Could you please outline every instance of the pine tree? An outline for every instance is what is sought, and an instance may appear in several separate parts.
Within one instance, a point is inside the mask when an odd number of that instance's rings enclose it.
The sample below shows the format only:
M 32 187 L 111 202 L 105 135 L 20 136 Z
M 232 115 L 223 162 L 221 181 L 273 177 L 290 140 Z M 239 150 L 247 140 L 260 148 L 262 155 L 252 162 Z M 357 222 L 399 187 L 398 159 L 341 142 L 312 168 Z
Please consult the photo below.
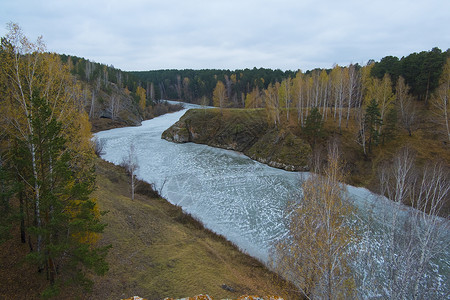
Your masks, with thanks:
M 13 192 L 19 203 L 21 238 L 25 243 L 25 233 L 30 247 L 29 261 L 35 262 L 40 272 L 45 271 L 50 284 L 42 296 L 49 297 L 55 295 L 61 285 L 69 282 L 89 287 L 90 281 L 85 274 L 92 271 L 98 274 L 104 273 L 108 268 L 104 258 L 109 247 L 95 248 L 94 244 L 105 225 L 100 222 L 101 213 L 90 195 L 95 186 L 94 165 L 94 157 L 88 117 L 79 102 L 82 98 L 79 86 L 75 83 L 68 70 L 56 55 L 42 52 L 45 47 L 40 39 L 35 43 L 31 43 L 23 34 L 17 24 L 10 23 L 9 27 L 10 31 L 6 39 L 2 39 L 1 55 L 2 63 L 0 87 L 3 95 L 0 106 L 2 118 L 0 123 L 5 142 L 2 146 L 1 158 L 7 157 L 9 179 L 18 179 Z
M 315 107 L 311 109 L 310 113 L 307 117 L 305 123 L 305 124 L 302 128 L 302 130 L 304 134 L 310 143 L 313 147 L 316 143 L 317 139 L 322 137 L 323 135 L 323 124 L 322 117 L 317 107 Z
M 366 128 L 366 132 L 368 133 L 367 138 L 368 152 L 371 153 L 373 143 L 376 146 L 379 142 L 379 128 L 382 124 L 381 114 L 376 101 L 373 98 L 367 107 L 364 118 L 364 125 Z
M 34 202 L 36 206 L 35 211 L 39 211 L 40 221 L 35 223 L 27 229 L 40 243 L 40 251 L 35 251 L 29 254 L 28 258 L 46 271 L 51 286 L 45 291 L 44 296 L 52 296 L 56 294 L 60 285 L 68 281 L 76 283 L 88 288 L 91 283 L 85 275 L 85 269 L 92 269 L 98 274 L 102 274 L 108 269 L 105 259 L 108 247 L 95 249 L 92 246 L 97 234 L 102 232 L 105 225 L 100 222 L 100 215 L 95 203 L 89 196 L 93 190 L 94 172 L 92 167 L 89 173 L 83 171 L 83 181 L 77 179 L 77 173 L 81 171 L 74 164 L 73 156 L 77 154 L 66 148 L 66 141 L 62 133 L 63 124 L 52 118 L 52 112 L 46 100 L 37 96 L 33 96 L 31 101 L 32 107 L 30 119 L 34 134 L 29 137 L 31 143 L 35 145 L 37 170 L 38 177 L 24 178 L 26 182 L 39 181 L 40 191 L 40 199 L 39 203 Z M 35 193 L 27 188 L 29 197 L 33 197 Z

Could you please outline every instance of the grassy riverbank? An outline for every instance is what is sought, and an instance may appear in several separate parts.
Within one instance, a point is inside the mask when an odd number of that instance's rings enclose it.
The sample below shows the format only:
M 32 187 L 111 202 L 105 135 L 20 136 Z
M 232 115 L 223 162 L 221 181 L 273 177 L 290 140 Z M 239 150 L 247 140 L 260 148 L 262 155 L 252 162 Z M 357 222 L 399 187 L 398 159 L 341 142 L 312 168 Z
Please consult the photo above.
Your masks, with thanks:
M 113 245 L 107 258 L 110 266 L 109 272 L 103 277 L 94 277 L 93 293 L 85 296 L 76 290 L 64 290 L 60 299 L 119 299 L 137 295 L 150 299 L 161 299 L 167 297 L 179 298 L 207 293 L 217 299 L 237 297 L 244 294 L 275 295 L 291 298 L 276 280 L 274 274 L 267 270 L 260 262 L 241 252 L 227 240 L 203 228 L 201 224 L 188 215 L 184 214 L 181 209 L 160 198 L 156 197 L 147 184 L 140 183 L 135 201 L 131 201 L 127 175 L 122 168 L 98 159 L 97 166 L 97 189 L 93 196 L 97 199 L 100 209 L 108 212 L 102 219 L 108 224 L 99 243 Z M 32 266 L 15 258 L 19 252 L 27 253 L 27 246 L 14 239 L 0 246 L 0 264 L 2 268 L 2 280 L 0 280 L 0 299 L 36 299 L 46 283 L 44 274 L 37 274 Z
M 309 170 L 308 165 L 311 152 L 311 147 L 304 139 L 292 133 L 290 129 L 280 128 L 274 128 L 268 124 L 265 110 L 261 109 L 191 109 L 176 123 L 163 133 L 162 137 L 170 141 L 181 142 L 194 142 L 241 152 L 254 159 L 271 166 L 289 170 L 305 171 Z
M 123 296 L 139 295 L 151 299 L 158 299 L 166 297 L 183 297 L 206 293 L 216 298 L 232 298 L 243 294 L 276 295 L 284 295 L 283 291 L 273 282 L 273 275 L 264 266 L 254 259 L 242 253 L 234 246 L 223 238 L 204 229 L 202 225 L 183 213 L 180 208 L 172 205 L 163 199 L 141 195 L 151 193 L 146 184 L 141 183 L 135 201 L 130 201 L 127 177 L 121 168 L 102 161 L 97 163 L 97 180 L 99 188 L 95 194 L 101 209 L 109 211 L 104 219 L 108 224 L 101 242 L 114 245 L 109 256 L 110 270 L 106 277 L 97 279 L 93 294 L 94 297 L 106 299 L 119 298 Z M 224 284 L 236 291 L 230 292 L 221 287 Z

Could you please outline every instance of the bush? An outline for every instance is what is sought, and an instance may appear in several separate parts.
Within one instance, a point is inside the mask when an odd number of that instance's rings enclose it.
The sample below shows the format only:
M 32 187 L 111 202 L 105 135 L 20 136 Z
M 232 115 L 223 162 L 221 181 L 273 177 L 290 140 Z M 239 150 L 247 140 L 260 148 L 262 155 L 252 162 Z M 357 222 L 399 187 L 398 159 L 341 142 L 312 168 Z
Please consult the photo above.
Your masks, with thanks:
M 158 191 L 155 190 L 154 184 L 152 184 L 139 180 L 138 181 L 136 185 L 136 188 L 135 192 L 142 195 L 147 196 L 151 198 L 161 198 L 161 196 Z

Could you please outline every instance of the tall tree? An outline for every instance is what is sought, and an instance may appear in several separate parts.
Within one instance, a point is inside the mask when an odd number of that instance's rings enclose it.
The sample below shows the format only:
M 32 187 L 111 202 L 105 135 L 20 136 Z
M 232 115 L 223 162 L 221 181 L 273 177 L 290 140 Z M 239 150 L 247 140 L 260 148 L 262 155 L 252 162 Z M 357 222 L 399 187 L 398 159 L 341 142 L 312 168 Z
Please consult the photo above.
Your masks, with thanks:
M 146 107 L 146 90 L 140 86 L 138 86 L 136 92 L 136 93 L 139 98 L 139 107 L 141 108 L 142 112 L 144 112 Z
M 294 79 L 293 80 L 293 98 L 295 102 L 295 106 L 297 111 L 297 119 L 301 126 L 303 126 L 304 120 L 304 116 L 305 98 L 304 93 L 305 95 L 305 87 L 304 76 L 301 71 L 298 71 Z
M 139 165 L 138 165 L 136 152 L 134 144 L 132 143 L 129 148 L 127 154 L 123 159 L 121 163 L 121 166 L 125 168 L 128 173 L 130 177 L 131 196 L 131 200 L 134 201 L 135 196 L 136 180 L 136 172 L 138 171 Z
M 280 104 L 280 108 L 282 108 L 286 110 L 286 119 L 289 123 L 289 115 L 291 103 L 291 91 L 292 81 L 290 77 L 288 77 L 281 82 L 280 87 L 278 90 L 278 94 Z
M 213 102 L 214 106 L 222 108 L 226 107 L 227 103 L 227 91 L 222 81 L 217 81 L 216 87 L 214 88 L 213 95 Z
M 349 218 L 352 213 L 353 209 L 346 200 L 343 179 L 342 165 L 335 145 L 329 150 L 328 163 L 322 175 L 312 173 L 302 184 L 302 196 L 293 204 L 293 209 L 289 210 L 288 227 L 288 236 L 276 244 L 273 257 L 276 268 L 287 278 L 296 284 L 307 299 L 347 299 L 352 297 L 355 288 L 354 281 L 349 265 L 351 258 L 351 252 L 350 245 L 356 241 L 357 237 L 349 222 Z
M 417 117 L 417 115 L 413 101 L 413 100 L 409 93 L 410 88 L 409 87 L 402 76 L 400 76 L 397 81 L 396 90 L 396 103 L 397 109 L 400 114 L 399 118 L 402 126 L 408 131 L 409 136 L 413 135 L 412 134 L 413 127 Z
M 450 57 L 448 57 L 441 76 L 439 82 L 439 86 L 432 100 L 433 110 L 438 119 L 445 129 L 446 129 L 448 141 L 450 142 Z
M 36 263 L 40 271 L 45 270 L 51 284 L 46 295 L 53 295 L 63 282 L 71 281 L 87 286 L 89 282 L 85 275 L 86 270 L 92 269 L 99 274 L 108 270 L 105 262 L 106 248 L 95 249 L 92 245 L 97 235 L 105 227 L 100 222 L 100 214 L 94 200 L 88 197 L 95 187 L 93 171 L 93 152 L 88 117 L 79 104 L 82 99 L 81 91 L 57 55 L 44 53 L 45 48 L 40 38 L 36 43 L 32 43 L 25 37 L 17 24 L 9 23 L 9 34 L 2 41 L 1 56 L 5 59 L 2 71 L 2 86 L 7 86 L 0 108 L 2 119 L 1 126 L 7 140 L 6 152 L 19 183 L 18 198 L 25 211 L 26 217 L 24 221 L 32 251 L 28 256 Z
M 348 128 L 350 116 L 351 108 L 355 108 L 358 101 L 359 94 L 361 89 L 361 75 L 359 71 L 357 69 L 355 65 L 351 64 L 348 68 L 347 74 L 348 76 L 348 80 L 346 80 L 347 85 L 348 85 L 346 89 L 347 91 L 347 108 L 346 127 Z
M 378 107 L 378 103 L 373 99 L 372 100 L 367 107 L 365 112 L 364 119 L 364 124 L 367 140 L 366 142 L 368 146 L 368 153 L 370 154 L 372 149 L 372 145 L 377 145 L 379 142 L 379 129 L 382 124 L 382 120 L 380 111 Z
M 279 93 L 280 85 L 277 81 L 275 84 L 269 84 L 268 88 L 265 91 L 265 106 L 269 122 L 270 123 L 274 122 L 273 123 L 275 127 L 279 126 L 281 121 L 280 120 L 280 108 Z

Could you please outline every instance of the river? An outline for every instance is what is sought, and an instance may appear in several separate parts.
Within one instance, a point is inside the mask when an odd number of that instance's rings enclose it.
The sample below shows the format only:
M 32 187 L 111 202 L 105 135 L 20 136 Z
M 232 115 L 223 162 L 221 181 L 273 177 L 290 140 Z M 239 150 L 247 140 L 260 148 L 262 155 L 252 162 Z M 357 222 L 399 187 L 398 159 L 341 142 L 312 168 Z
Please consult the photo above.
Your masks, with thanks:
M 154 184 L 164 198 L 201 220 L 205 226 L 222 235 L 237 245 L 244 251 L 267 263 L 270 248 L 274 241 L 286 234 L 283 217 L 286 204 L 299 190 L 301 176 L 308 176 L 308 173 L 296 173 L 273 168 L 255 161 L 240 153 L 193 143 L 177 144 L 160 139 L 162 132 L 178 120 L 190 108 L 200 108 L 195 105 L 185 104 L 185 110 L 164 115 L 151 120 L 142 122 L 142 126 L 113 129 L 97 133 L 96 137 L 104 143 L 104 153 L 101 158 L 116 164 L 120 164 L 133 143 L 139 167 L 137 177 Z M 349 195 L 364 217 L 366 210 L 381 211 L 386 200 L 373 194 L 365 189 L 348 186 Z M 448 279 L 448 253 L 444 253 L 444 279 Z

